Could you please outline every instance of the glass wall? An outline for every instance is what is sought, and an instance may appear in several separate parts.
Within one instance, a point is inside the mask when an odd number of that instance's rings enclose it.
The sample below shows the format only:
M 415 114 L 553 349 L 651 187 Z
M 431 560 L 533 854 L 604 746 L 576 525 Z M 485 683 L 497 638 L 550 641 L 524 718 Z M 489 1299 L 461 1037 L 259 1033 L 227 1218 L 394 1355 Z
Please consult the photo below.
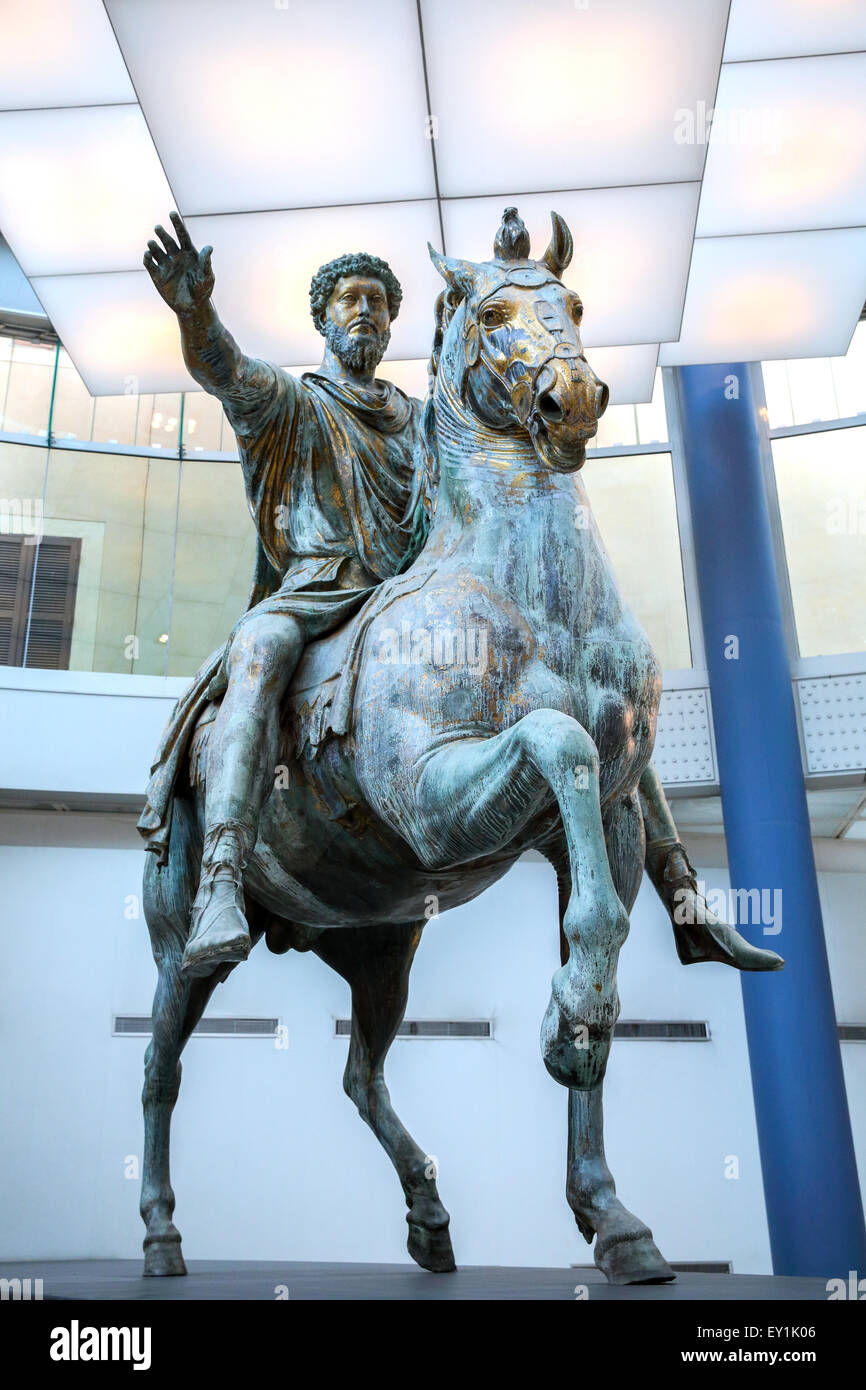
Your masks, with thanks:
M 53 346 L 0 336 L 0 429 L 5 433 L 32 435 L 38 438 L 47 438 L 52 390 L 58 350 Z
M 799 652 L 805 658 L 857 652 L 866 649 L 866 322 L 859 323 L 846 357 L 766 363 L 762 365 L 774 468 Z
M 223 643 L 246 608 L 252 580 L 255 556 L 255 530 L 247 507 L 239 464 L 231 461 L 209 461 L 193 459 L 182 463 L 177 524 L 168 675 L 191 675 L 209 653 Z
M 92 398 L 63 348 L 0 337 L 0 401 L 3 411 L 0 444 L 0 663 L 136 674 L 187 676 L 224 640 L 246 608 L 254 566 L 255 532 L 246 504 L 234 439 L 218 401 L 203 393 Z M 661 372 L 650 404 L 609 409 L 583 475 L 625 597 L 646 629 L 665 667 L 690 665 L 689 635 Z M 422 389 L 426 374 L 415 364 L 395 364 L 393 374 L 406 389 Z M 32 446 L 8 439 L 11 434 L 31 436 Z M 646 563 L 648 533 L 653 536 L 652 565 Z
M 807 658 L 866 650 L 866 423 L 858 427 L 780 437 L 771 443 L 800 656 Z
M 689 668 L 692 663 L 671 455 L 665 451 L 624 456 L 588 457 L 583 473 L 588 495 L 622 592 L 650 639 L 664 669 Z
M 763 363 L 762 368 L 770 430 L 807 425 L 823 421 L 847 419 L 866 413 L 866 321 L 858 323 L 846 356 L 833 358 L 784 360 Z

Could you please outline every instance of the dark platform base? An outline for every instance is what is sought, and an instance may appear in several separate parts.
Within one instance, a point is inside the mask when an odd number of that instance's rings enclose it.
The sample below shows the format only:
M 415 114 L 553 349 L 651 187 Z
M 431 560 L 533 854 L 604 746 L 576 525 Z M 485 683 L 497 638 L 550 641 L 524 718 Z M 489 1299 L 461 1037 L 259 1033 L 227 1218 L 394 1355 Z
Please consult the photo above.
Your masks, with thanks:
M 276 1300 L 278 1287 L 287 1288 L 290 1300 L 444 1300 L 448 1301 L 531 1300 L 571 1301 L 575 1299 L 575 1285 L 586 1285 L 591 1301 L 827 1301 L 826 1283 L 823 1279 L 743 1275 L 679 1274 L 675 1284 L 613 1287 L 593 1268 L 465 1267 L 452 1274 L 433 1275 L 408 1264 L 338 1264 L 334 1263 L 190 1261 L 187 1277 L 143 1278 L 141 1260 L 84 1260 L 80 1261 L 34 1261 L 0 1264 L 0 1278 L 43 1279 L 43 1299 L 80 1300 L 181 1301 L 208 1300 Z

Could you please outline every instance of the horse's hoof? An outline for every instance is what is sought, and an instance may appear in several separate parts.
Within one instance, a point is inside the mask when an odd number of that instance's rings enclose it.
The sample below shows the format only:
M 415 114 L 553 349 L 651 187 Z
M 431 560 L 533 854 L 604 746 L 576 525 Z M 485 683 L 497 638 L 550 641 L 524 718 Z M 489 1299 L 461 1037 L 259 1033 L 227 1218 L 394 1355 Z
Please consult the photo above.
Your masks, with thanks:
M 409 1232 L 407 1243 L 408 1252 L 417 1264 L 428 1271 L 437 1273 L 454 1272 L 456 1266 L 449 1232 L 448 1223 L 433 1228 L 408 1220 Z
M 176 1238 L 158 1239 L 145 1243 L 144 1277 L 184 1276 L 188 1273 L 182 1254 L 180 1236 Z
M 652 1240 L 651 1234 L 647 1232 L 631 1238 L 621 1238 L 596 1247 L 595 1264 L 605 1275 L 609 1283 L 616 1285 L 671 1282 L 677 1277 Z

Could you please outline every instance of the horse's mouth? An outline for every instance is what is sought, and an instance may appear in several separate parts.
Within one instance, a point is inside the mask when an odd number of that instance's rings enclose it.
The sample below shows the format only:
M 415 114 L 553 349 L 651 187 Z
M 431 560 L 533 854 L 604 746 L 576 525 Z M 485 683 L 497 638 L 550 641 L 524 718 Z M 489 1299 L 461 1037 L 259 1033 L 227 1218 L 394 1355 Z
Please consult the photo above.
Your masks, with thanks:
M 572 430 L 558 437 L 543 421 L 538 421 L 537 426 L 531 433 L 534 449 L 541 462 L 555 472 L 568 473 L 579 471 L 586 461 L 586 442 L 596 435 L 598 426 L 594 423 L 578 433 Z

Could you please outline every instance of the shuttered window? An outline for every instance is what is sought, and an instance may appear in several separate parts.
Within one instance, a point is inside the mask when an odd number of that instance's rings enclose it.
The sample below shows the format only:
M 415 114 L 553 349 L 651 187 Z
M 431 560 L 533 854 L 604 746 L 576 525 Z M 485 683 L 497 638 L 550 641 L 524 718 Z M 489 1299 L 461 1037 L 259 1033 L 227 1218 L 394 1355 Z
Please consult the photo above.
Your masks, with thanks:
M 45 669 L 68 669 L 81 545 L 80 538 L 45 536 L 38 545 L 26 543 L 27 537 L 0 535 L 0 664 L 22 665 L 26 655 L 26 666 Z M 29 641 L 27 635 L 28 611 L 30 615 Z M 31 585 L 33 590 L 32 611 L 30 607 Z

